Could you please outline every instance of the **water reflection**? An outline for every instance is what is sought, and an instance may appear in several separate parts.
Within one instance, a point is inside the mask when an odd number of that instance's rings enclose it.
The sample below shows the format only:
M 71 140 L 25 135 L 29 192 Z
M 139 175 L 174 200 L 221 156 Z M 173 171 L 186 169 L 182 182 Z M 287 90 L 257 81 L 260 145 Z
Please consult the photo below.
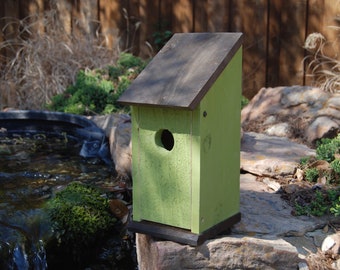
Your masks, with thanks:
M 97 158 L 85 159 L 79 155 L 82 146 L 75 138 L 62 136 L 47 137 L 43 135 L 21 134 L 0 134 L 0 252 L 0 269 L 24 270 L 29 269 L 40 270 L 47 269 L 47 256 L 44 245 L 52 233 L 46 215 L 41 209 L 44 203 L 57 191 L 62 189 L 73 180 L 89 184 L 104 185 L 112 180 L 112 168 Z

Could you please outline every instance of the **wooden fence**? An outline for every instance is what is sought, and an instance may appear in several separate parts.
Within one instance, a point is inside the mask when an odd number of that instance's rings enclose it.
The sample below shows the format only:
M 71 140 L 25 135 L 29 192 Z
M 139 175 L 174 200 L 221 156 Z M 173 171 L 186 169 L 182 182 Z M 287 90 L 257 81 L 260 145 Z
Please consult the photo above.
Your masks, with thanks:
M 313 84 L 312 80 L 305 75 L 306 65 L 303 61 L 307 54 L 303 47 L 306 37 L 312 32 L 321 32 L 329 41 L 336 41 L 338 33 L 332 26 L 337 26 L 339 21 L 340 7 L 338 0 L 51 0 L 0 0 L 0 18 L 9 17 L 23 18 L 33 14 L 38 15 L 51 8 L 53 2 L 58 10 L 66 31 L 71 33 L 75 23 L 85 31 L 94 33 L 99 30 L 106 38 L 107 46 L 113 46 L 118 40 L 122 47 L 129 48 L 135 53 L 145 57 L 152 54 L 151 46 L 156 51 L 155 37 L 164 38 L 167 30 L 172 33 L 181 32 L 244 32 L 244 71 L 243 94 L 249 98 L 253 97 L 260 88 L 267 86 Z M 0 37 L 0 42 L 9 38 L 3 31 Z M 335 46 L 329 46 L 329 54 L 333 55 L 330 50 L 335 48 L 334 55 L 339 48 Z M 6 23 L 6 19 L 2 19 L 0 24 L 1 30 Z

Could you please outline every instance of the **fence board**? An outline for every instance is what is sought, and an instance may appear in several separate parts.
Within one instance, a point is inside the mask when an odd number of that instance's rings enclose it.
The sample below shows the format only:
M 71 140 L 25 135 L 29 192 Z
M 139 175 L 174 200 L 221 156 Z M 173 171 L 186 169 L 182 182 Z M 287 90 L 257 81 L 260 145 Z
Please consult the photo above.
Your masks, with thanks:
M 117 44 L 118 42 L 119 28 L 119 23 L 121 20 L 121 16 L 119 0 L 100 0 L 99 3 L 99 11 L 98 16 L 99 14 L 99 20 L 101 27 L 101 34 L 104 36 L 106 45 L 110 48 L 114 48 Z
M 269 5 L 268 6 L 268 15 L 267 38 L 267 59 L 266 82 L 266 86 L 275 86 L 279 84 L 280 64 L 279 60 L 280 50 L 280 37 L 281 25 L 280 20 L 281 16 L 282 2 L 281 0 L 271 0 L 273 1 L 268 1 Z
M 232 14 L 234 14 L 231 25 L 231 31 L 242 32 L 244 33 L 244 40 L 243 79 L 243 94 L 248 97 L 254 96 L 260 88 L 264 86 L 266 82 L 266 75 L 265 77 L 266 66 L 267 24 L 267 0 L 234 0 L 232 6 Z
M 218 32 L 227 31 L 229 28 L 229 11 L 230 1 L 221 0 L 215 1 L 217 0 L 207 0 L 207 31 L 210 32 Z
M 174 0 L 173 3 L 173 21 L 172 25 L 174 34 L 175 33 L 180 32 L 192 32 L 193 30 L 193 1 L 195 0 Z
M 167 29 L 173 33 L 180 32 L 213 32 L 222 31 L 227 32 L 240 31 L 244 32 L 244 94 L 250 99 L 263 86 L 291 85 L 296 84 L 313 84 L 313 79 L 306 77 L 304 73 L 306 68 L 302 62 L 307 52 L 302 48 L 306 37 L 311 32 L 321 32 L 328 40 L 337 41 L 339 32 L 328 27 L 334 25 L 339 26 L 340 0 L 198 0 L 62 0 L 58 1 L 42 0 L 1 0 L 0 5 L 0 30 L 11 20 L 4 16 L 22 19 L 30 14 L 41 16 L 43 12 L 55 8 L 66 34 L 76 33 L 75 25 L 80 25 L 83 32 L 95 34 L 98 29 L 98 24 L 94 21 L 100 21 L 100 32 L 105 38 L 105 42 L 108 47 L 112 48 L 118 44 L 121 50 L 129 49 L 133 52 L 143 57 L 149 57 L 152 52 L 149 48 L 153 48 L 155 54 L 158 49 L 154 42 L 154 34 L 163 35 Z M 18 30 L 15 26 L 11 26 L 0 32 L 0 42 L 14 37 Z M 333 56 L 339 52 L 340 46 L 338 41 L 324 49 L 328 56 Z M 8 49 L 0 51 L 1 56 L 10 56 L 12 52 Z M 37 23 L 34 30 L 45 31 L 44 26 Z
M 206 32 L 208 28 L 207 11 L 207 2 L 206 0 L 202 0 L 200 1 L 194 1 L 193 4 L 193 11 L 194 15 L 193 22 L 193 31 L 196 32 Z
M 306 20 L 307 0 L 289 0 L 283 1 L 281 15 L 281 26 L 285 26 L 280 28 L 280 71 L 278 85 L 285 85 L 288 80 L 290 84 L 303 85 L 303 61 L 305 54 L 303 46 L 305 40 L 306 26 Z
M 150 57 L 154 53 L 151 49 L 154 44 L 154 40 L 153 33 L 156 33 L 160 28 L 159 21 L 160 23 L 160 10 L 159 1 L 154 1 L 140 0 L 140 45 L 139 43 L 140 51 L 140 55 L 144 57 Z

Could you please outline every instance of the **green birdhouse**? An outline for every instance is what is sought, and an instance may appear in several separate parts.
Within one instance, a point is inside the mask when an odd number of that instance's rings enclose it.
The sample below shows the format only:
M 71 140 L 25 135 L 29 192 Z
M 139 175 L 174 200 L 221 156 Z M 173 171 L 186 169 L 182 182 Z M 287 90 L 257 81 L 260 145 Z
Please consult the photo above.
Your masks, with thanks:
M 133 190 L 133 220 L 129 226 L 130 230 L 186 244 L 197 245 L 221 232 L 225 231 L 240 220 L 239 204 L 240 196 L 239 184 L 240 166 L 240 117 L 242 78 L 242 33 L 183 33 L 174 35 L 121 96 L 118 102 L 131 105 L 132 129 L 132 168 Z

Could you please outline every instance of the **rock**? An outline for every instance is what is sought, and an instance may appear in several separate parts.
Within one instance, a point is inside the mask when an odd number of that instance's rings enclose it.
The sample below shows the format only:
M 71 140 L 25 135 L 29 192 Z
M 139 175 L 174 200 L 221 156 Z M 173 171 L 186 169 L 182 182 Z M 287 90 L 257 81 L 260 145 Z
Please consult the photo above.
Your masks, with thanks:
M 309 269 L 308 265 L 304 262 L 300 262 L 298 265 L 298 269 L 301 270 L 309 270 Z
M 290 132 L 290 127 L 288 123 L 278 123 L 271 126 L 265 130 L 265 134 L 272 136 L 287 137 L 289 137 L 291 130 Z
M 256 176 L 249 174 L 241 174 L 240 179 L 240 211 L 242 216 L 241 221 L 233 226 L 232 230 L 232 234 L 252 235 L 263 234 L 274 236 L 302 236 L 307 232 L 313 230 L 318 224 L 318 219 L 291 216 L 292 207 L 289 206 L 286 201 L 282 200 L 281 195 L 269 190 L 267 185 L 256 180 Z
M 265 239 L 236 235 L 224 237 L 207 241 L 203 245 L 196 247 L 187 246 L 168 241 L 157 241 L 148 236 L 141 234 L 136 235 L 137 248 L 139 252 L 138 257 L 140 270 L 149 269 L 175 270 L 180 269 L 296 269 L 301 260 L 298 256 L 297 249 L 287 242 L 281 239 Z
M 304 145 L 292 142 L 285 138 L 271 136 L 250 132 L 244 132 L 241 148 L 241 169 L 248 172 L 258 175 L 263 176 L 275 177 L 279 176 L 294 175 L 296 169 L 302 157 L 315 156 L 315 150 L 313 150 Z
M 333 234 L 326 237 L 322 243 L 321 250 L 321 251 L 326 252 L 330 252 L 333 254 L 340 254 L 340 232 Z
M 313 143 L 318 139 L 326 137 L 335 137 L 339 129 L 339 124 L 328 117 L 323 116 L 319 117 L 318 117 L 307 127 L 306 132 L 306 137 L 308 141 Z
M 262 88 L 258 93 L 241 112 L 241 118 L 242 126 L 245 132 L 251 131 L 261 133 L 266 133 L 269 135 L 281 136 L 296 140 L 305 141 L 310 144 L 314 144 L 316 140 L 326 137 L 333 137 L 340 129 L 340 94 L 333 94 L 314 87 L 302 86 L 294 86 L 290 87 Z

